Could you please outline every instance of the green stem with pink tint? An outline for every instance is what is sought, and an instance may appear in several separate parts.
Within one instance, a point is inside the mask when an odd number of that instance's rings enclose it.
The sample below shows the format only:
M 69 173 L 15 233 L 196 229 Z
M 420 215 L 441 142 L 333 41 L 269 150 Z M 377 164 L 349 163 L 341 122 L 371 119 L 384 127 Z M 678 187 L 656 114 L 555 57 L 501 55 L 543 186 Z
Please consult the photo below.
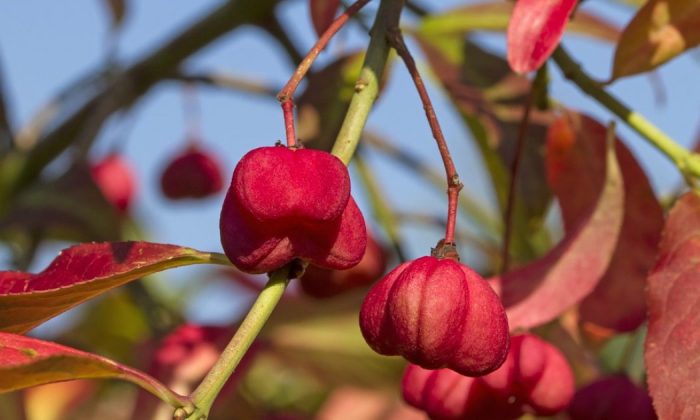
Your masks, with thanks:
M 289 281 L 290 275 L 290 266 L 285 267 L 270 274 L 269 280 L 235 333 L 215 364 L 200 384 L 191 395 L 193 406 L 180 408 L 174 413 L 174 418 L 179 419 L 195 420 L 206 419 L 215 399 L 250 347 L 282 297 Z
M 370 112 L 379 93 L 380 87 L 380 81 L 386 66 L 391 48 L 387 37 L 388 29 L 398 27 L 403 4 L 403 0 L 382 0 L 379 7 L 374 23 L 370 32 L 371 38 L 360 74 L 355 86 L 355 91 L 331 152 L 347 165 L 352 158 L 363 133 Z

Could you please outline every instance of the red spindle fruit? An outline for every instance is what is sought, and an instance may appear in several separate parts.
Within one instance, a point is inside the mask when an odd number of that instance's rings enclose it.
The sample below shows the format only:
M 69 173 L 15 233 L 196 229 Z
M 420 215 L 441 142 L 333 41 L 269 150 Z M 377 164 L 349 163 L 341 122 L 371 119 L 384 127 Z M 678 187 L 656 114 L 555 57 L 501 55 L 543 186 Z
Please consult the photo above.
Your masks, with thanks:
M 161 177 L 161 189 L 166 197 L 174 200 L 190 198 L 203 198 L 217 193 L 223 189 L 223 181 L 221 167 L 212 155 L 195 146 L 190 146 L 172 159 L 165 169 Z
M 298 258 L 324 268 L 343 269 L 356 265 L 361 259 L 365 251 L 367 236 L 363 216 L 350 194 L 350 181 L 347 169 L 339 159 L 329 153 L 307 149 L 290 149 L 281 146 L 257 148 L 246 154 L 235 168 L 231 184 L 224 200 L 220 221 L 221 240 L 226 255 L 240 270 L 250 273 L 268 272 L 277 269 Z

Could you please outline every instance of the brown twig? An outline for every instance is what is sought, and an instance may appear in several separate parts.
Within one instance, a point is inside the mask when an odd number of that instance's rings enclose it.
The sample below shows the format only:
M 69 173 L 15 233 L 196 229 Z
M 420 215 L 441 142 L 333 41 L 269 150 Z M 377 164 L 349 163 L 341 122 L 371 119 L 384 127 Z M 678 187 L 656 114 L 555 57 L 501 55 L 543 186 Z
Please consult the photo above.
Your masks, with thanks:
M 14 133 L 8 114 L 8 110 L 6 104 L 6 100 L 4 88 L 4 76 L 1 67 L 0 70 L 0 151 L 12 148 Z
M 258 21 L 280 0 L 231 0 L 226 2 L 176 36 L 170 41 L 112 79 L 110 83 L 91 99 L 86 102 L 53 129 L 41 137 L 39 143 L 29 151 L 23 162 L 20 172 L 13 181 L 14 193 L 30 184 L 51 161 L 73 144 L 73 140 L 84 131 L 83 126 L 93 113 L 96 105 L 102 102 L 104 97 L 118 97 L 118 100 L 111 101 L 110 107 L 94 118 L 94 123 L 99 129 L 112 113 L 132 104 L 152 87 L 173 71 L 182 61 L 219 37 L 244 24 Z M 119 94 L 128 90 L 128 96 Z
M 349 20 L 355 14 L 371 0 L 359 0 L 354 3 L 339 16 L 337 17 L 320 37 L 301 62 L 287 83 L 280 91 L 277 96 L 281 104 L 283 111 L 288 147 L 297 147 L 297 141 L 294 130 L 293 111 L 294 106 L 293 99 L 294 93 L 299 85 L 322 50 L 326 47 L 328 43 L 333 37 Z
M 260 96 L 274 98 L 279 90 L 279 87 L 277 87 L 236 76 L 222 73 L 184 73 L 178 70 L 167 77 L 179 81 L 193 83 L 197 83 L 244 93 L 248 93 Z
M 438 120 L 433 107 L 426 88 L 415 62 L 406 45 L 401 32 L 399 28 L 394 28 L 387 33 L 390 44 L 394 47 L 406 66 L 414 82 L 424 108 L 426 116 L 444 164 L 447 180 L 448 187 L 447 191 L 448 195 L 448 211 L 446 231 L 444 243 L 454 245 L 454 235 L 456 222 L 457 210 L 458 196 L 462 186 Z

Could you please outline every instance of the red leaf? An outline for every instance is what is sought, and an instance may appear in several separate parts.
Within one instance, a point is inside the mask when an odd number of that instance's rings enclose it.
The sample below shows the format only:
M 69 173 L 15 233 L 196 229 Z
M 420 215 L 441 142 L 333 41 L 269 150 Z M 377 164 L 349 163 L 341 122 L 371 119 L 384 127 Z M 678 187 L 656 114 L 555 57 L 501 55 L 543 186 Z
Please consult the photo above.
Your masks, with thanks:
M 221 257 L 184 247 L 144 242 L 113 242 L 84 244 L 65 249 L 44 271 L 36 274 L 10 271 L 0 272 L 0 331 L 22 333 L 80 303 L 111 289 L 153 273 L 175 267 L 196 264 L 218 262 Z
M 515 72 L 524 73 L 537 69 L 544 63 L 558 45 L 569 17 L 576 4 L 576 0 L 518 0 L 514 8 L 507 32 L 507 39 L 508 61 L 511 67 Z
M 337 11 L 341 4 L 340 0 L 309 0 L 309 4 L 312 22 L 315 30 L 319 37 L 321 36 L 334 20 Z
M 145 389 L 164 401 L 176 407 L 186 404 L 186 398 L 175 393 L 153 378 L 141 372 L 103 357 L 53 343 L 19 335 L 4 333 L 0 332 L 0 393 L 12 391 L 38 385 L 74 379 L 101 378 L 115 378 L 122 379 L 132 382 Z
M 664 220 L 663 211 L 657 200 L 646 176 L 634 157 L 621 141 L 616 141 L 616 153 L 623 177 L 625 190 L 624 218 L 619 240 L 607 271 L 593 292 L 582 301 L 579 308 L 581 320 L 618 331 L 632 331 L 646 320 L 646 303 L 644 291 L 646 284 L 646 277 L 654 262 Z M 558 199 L 566 231 L 572 231 L 596 200 L 604 181 L 604 165 L 606 128 L 595 120 L 587 116 L 569 112 L 552 124 L 548 133 L 547 154 L 549 184 Z
M 700 197 L 693 191 L 681 197 L 669 214 L 663 233 L 658 260 L 648 280 L 647 296 L 649 308 L 649 324 L 645 347 L 645 357 L 650 391 L 659 419 L 700 419 L 700 406 L 698 402 L 700 390 L 700 322 Z
M 425 15 L 420 24 L 420 32 L 424 34 L 457 35 L 465 36 L 471 32 L 484 31 L 506 31 L 516 2 L 487 0 L 482 2 L 463 4 L 451 9 L 434 14 Z M 620 37 L 621 31 L 616 25 L 594 14 L 581 10 L 577 10 L 576 14 L 572 17 L 568 25 L 567 30 L 580 35 L 585 35 L 602 40 L 616 43 Z
M 606 181 L 597 201 L 580 223 L 576 229 L 569 231 L 563 240 L 545 256 L 535 261 L 505 274 L 495 281 L 495 288 L 501 288 L 502 299 L 508 315 L 511 331 L 537 326 L 556 318 L 564 311 L 578 302 L 592 291 L 605 272 L 615 248 L 623 218 L 623 185 L 621 173 L 611 145 L 607 151 Z

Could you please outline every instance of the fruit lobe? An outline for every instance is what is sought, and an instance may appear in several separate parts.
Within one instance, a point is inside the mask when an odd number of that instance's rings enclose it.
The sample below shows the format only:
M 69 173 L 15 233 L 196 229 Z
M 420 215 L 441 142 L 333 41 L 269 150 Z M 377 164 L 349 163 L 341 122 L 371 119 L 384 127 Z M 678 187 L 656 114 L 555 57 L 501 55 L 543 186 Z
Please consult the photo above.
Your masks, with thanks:
M 117 209 L 122 213 L 126 213 L 129 208 L 136 191 L 136 183 L 133 170 L 129 164 L 119 155 L 113 153 L 91 166 L 91 173 L 94 181 L 101 191 L 106 199 Z
M 230 192 L 248 212 L 251 217 L 261 222 L 275 222 L 281 219 L 288 219 L 311 223 L 337 219 L 344 210 L 350 196 L 350 181 L 347 169 L 339 159 L 329 153 L 308 149 L 295 150 L 279 146 L 275 147 L 263 147 L 252 150 L 243 157 L 234 170 Z
M 477 420 L 517 419 L 527 411 L 539 416 L 554 415 L 567 407 L 573 395 L 574 389 L 573 374 L 566 360 L 557 348 L 533 335 L 527 334 L 513 337 L 506 361 L 496 371 L 480 377 L 472 377 L 461 375 L 451 369 L 427 370 L 415 365 L 409 365 L 404 375 L 402 383 L 402 393 L 407 403 L 427 412 L 431 418 L 446 419 L 467 418 Z
M 646 390 L 636 385 L 627 377 L 622 374 L 603 378 L 587 385 L 576 393 L 571 404 L 567 410 L 572 420 L 634 419 L 639 420 L 653 420 L 657 418 L 649 395 Z
M 484 280 L 473 270 L 451 259 L 440 259 L 430 256 L 401 264 L 378 282 L 367 295 L 360 311 L 360 326 L 366 341 L 378 353 L 386 355 L 401 355 L 411 362 L 430 369 L 448 367 L 466 375 L 482 375 L 494 370 L 503 363 L 507 353 L 509 340 L 507 319 L 503 308 L 497 296 Z
M 161 177 L 161 189 L 167 198 L 175 200 L 189 198 L 202 198 L 218 193 L 223 187 L 222 173 L 219 164 L 212 155 L 195 146 L 190 147 L 176 155 L 165 168 Z
M 311 265 L 306 270 L 300 281 L 301 288 L 305 294 L 317 298 L 325 298 L 334 296 L 349 290 L 373 283 L 383 274 L 386 268 L 386 257 L 385 252 L 372 236 L 368 234 L 365 254 L 357 265 L 345 270 L 330 270 Z
M 350 182 L 347 170 L 340 160 L 326 152 L 304 149 L 294 150 L 277 146 L 254 149 L 244 156 L 234 170 L 231 185 L 224 200 L 220 221 L 221 240 L 226 255 L 241 271 L 252 273 L 268 272 L 279 268 L 297 258 L 304 260 L 321 267 L 333 269 L 344 269 L 356 265 L 361 259 L 365 251 L 367 236 L 363 215 L 350 195 Z

